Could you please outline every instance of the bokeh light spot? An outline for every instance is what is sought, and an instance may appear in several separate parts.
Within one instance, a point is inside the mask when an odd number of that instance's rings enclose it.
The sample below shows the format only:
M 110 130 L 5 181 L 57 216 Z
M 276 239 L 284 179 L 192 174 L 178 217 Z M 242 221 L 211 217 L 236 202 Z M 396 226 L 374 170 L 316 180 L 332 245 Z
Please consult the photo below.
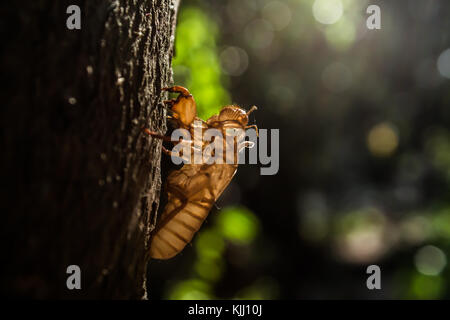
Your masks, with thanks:
M 418 271 L 422 274 L 432 276 L 439 275 L 447 264 L 446 254 L 440 249 L 436 247 L 431 245 L 427 245 L 418 250 L 415 256 L 415 265 Z
M 258 233 L 259 229 L 259 222 L 252 212 L 242 207 L 228 207 L 221 212 L 218 218 L 218 225 L 219 229 L 225 238 L 233 242 L 240 244 L 248 244 L 255 238 Z
M 384 255 L 389 249 L 393 240 L 391 237 L 388 237 L 388 225 L 387 220 L 383 213 L 374 208 L 367 207 L 355 211 L 351 211 L 341 216 L 337 222 L 335 243 L 336 247 L 336 252 L 340 258 L 348 262 L 355 263 L 368 263 L 374 261 Z
M 283 29 L 288 26 L 291 20 L 291 11 L 288 6 L 278 1 L 268 3 L 263 9 L 262 12 L 263 17 L 272 24 L 274 30 L 279 31 Z
M 222 237 L 217 233 L 213 230 L 205 230 L 198 234 L 196 241 L 195 239 L 195 244 L 197 252 L 200 257 L 211 258 L 218 258 L 222 253 L 224 249 L 224 242 Z
M 450 79 L 450 48 L 441 53 L 437 61 L 437 67 L 439 72 L 443 77 L 448 78 Z
M 315 0 L 313 7 L 313 14 L 315 19 L 319 22 L 323 24 L 333 24 L 337 22 L 342 16 L 343 12 L 343 6 L 341 0 Z
M 367 143 L 369 151 L 376 157 L 387 157 L 393 154 L 398 147 L 399 139 L 395 129 L 392 124 L 385 122 L 373 127 L 370 131 L 367 138 Z
M 245 72 L 248 66 L 248 56 L 246 52 L 242 49 L 238 47 L 230 46 L 222 51 L 220 55 L 222 70 L 227 74 L 233 76 L 239 76 Z

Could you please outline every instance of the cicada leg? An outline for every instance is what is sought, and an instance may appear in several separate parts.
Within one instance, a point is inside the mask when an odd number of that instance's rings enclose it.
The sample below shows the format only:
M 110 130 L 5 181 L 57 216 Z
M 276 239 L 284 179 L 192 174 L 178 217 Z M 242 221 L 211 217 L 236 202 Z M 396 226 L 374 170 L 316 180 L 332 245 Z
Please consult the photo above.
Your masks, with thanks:
M 174 86 L 170 87 L 166 87 L 161 89 L 164 91 L 166 91 L 174 93 L 178 93 L 184 97 L 190 97 L 192 96 L 188 90 L 188 89 L 185 88 L 181 86 Z
M 163 103 L 171 107 L 172 106 L 176 103 L 176 99 L 170 99 L 168 100 L 164 100 Z
M 172 140 L 171 137 L 162 135 L 150 130 L 146 128 L 145 127 L 144 132 L 153 137 L 160 139 L 164 141 L 173 143 L 174 144 L 181 143 L 185 143 L 191 145 L 193 144 L 193 141 L 185 139 L 182 139 L 180 136 L 179 140 Z
M 180 143 L 183 144 L 187 144 L 191 150 L 191 152 L 197 150 L 197 152 L 201 152 L 202 151 L 198 149 L 193 146 L 193 141 L 184 139 L 181 138 L 177 141 L 172 140 L 171 137 L 162 135 L 150 130 L 146 128 L 145 127 L 144 132 L 153 137 L 167 142 L 171 142 L 172 144 L 176 144 Z M 181 157 L 180 156 L 175 154 L 170 150 L 161 145 L 163 153 L 167 155 L 175 157 L 180 158 L 185 161 L 189 162 L 191 158 L 186 154 L 182 154 Z
M 254 128 L 256 132 L 256 134 L 259 138 L 259 133 L 257 125 L 249 125 L 245 127 L 245 129 Z
M 145 127 L 144 132 L 153 137 L 160 139 L 164 141 L 172 142 L 171 138 L 167 136 L 161 135 L 157 133 L 146 128 Z

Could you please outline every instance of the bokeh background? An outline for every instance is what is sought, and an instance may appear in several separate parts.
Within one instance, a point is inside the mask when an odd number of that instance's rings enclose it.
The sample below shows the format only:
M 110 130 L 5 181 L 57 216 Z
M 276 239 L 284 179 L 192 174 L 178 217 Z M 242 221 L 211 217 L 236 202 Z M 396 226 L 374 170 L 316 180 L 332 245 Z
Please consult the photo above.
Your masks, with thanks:
M 151 261 L 149 271 L 149 299 L 160 299 L 444 299 L 450 297 L 450 130 L 450 2 L 444 0 L 378 1 L 352 0 L 216 0 L 212 1 L 182 1 L 176 36 L 176 56 L 173 62 L 175 83 L 187 87 L 196 99 L 201 117 L 206 118 L 215 113 L 224 105 L 234 103 L 248 109 L 252 104 L 260 107 L 251 118 L 262 129 L 280 128 L 280 169 L 276 176 L 261 176 L 258 165 L 243 165 L 193 241 L 180 255 L 168 261 Z M 366 26 L 368 4 L 378 4 L 381 9 L 381 30 L 368 30 Z M 371 263 L 381 267 L 381 290 L 368 290 L 366 269 Z

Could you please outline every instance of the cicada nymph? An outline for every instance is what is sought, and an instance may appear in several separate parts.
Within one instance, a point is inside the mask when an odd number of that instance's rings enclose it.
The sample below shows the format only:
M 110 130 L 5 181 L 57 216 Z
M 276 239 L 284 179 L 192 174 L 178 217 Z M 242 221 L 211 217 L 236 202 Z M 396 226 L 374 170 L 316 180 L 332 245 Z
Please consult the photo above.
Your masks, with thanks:
M 167 203 L 151 235 L 150 256 L 156 259 L 169 259 L 181 251 L 190 242 L 208 215 L 213 205 L 218 199 L 232 179 L 236 172 L 238 165 L 238 153 L 245 148 L 251 148 L 253 144 L 251 141 L 245 141 L 245 131 L 252 126 L 257 130 L 256 125 L 248 125 L 250 113 L 257 109 L 254 105 L 248 112 L 237 106 L 224 106 L 218 115 L 214 115 L 205 121 L 198 118 L 194 99 L 187 89 L 179 86 L 162 89 L 179 94 L 178 98 L 164 101 L 173 113 L 169 117 L 175 125 L 175 127 L 187 130 L 193 139 L 189 141 L 181 139 L 176 141 L 146 129 L 145 132 L 154 137 L 169 141 L 175 145 L 182 144 L 188 147 L 190 154 L 182 154 L 180 158 L 192 158 L 197 151 L 203 154 L 213 146 L 211 156 L 220 155 L 212 163 L 203 157 L 201 164 L 193 161 L 184 164 L 181 169 L 172 171 L 166 180 Z M 216 129 L 222 138 L 216 137 L 210 141 L 204 141 L 203 135 L 209 129 Z M 234 130 L 240 132 L 237 136 L 227 139 Z M 164 154 L 173 155 L 172 151 L 166 149 L 162 146 Z M 202 135 L 198 136 L 198 129 Z M 226 150 L 233 150 L 232 154 Z

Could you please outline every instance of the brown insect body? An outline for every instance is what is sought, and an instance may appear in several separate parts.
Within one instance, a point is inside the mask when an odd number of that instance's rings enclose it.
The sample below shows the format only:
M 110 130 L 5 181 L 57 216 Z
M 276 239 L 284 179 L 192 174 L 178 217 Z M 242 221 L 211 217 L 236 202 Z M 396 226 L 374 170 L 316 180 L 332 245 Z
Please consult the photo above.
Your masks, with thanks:
M 195 142 L 191 141 L 177 141 L 172 143 L 189 143 L 193 154 L 194 145 L 200 145 L 202 151 L 210 144 L 203 142 L 201 137 L 195 136 L 194 120 L 200 121 L 203 131 L 212 128 L 219 130 L 223 137 L 223 141 L 214 140 L 217 146 L 230 147 L 234 147 L 233 161 L 226 163 L 226 152 L 223 150 L 223 163 L 205 164 L 185 163 L 181 169 L 172 171 L 169 175 L 166 182 L 166 189 L 168 197 L 168 202 L 152 235 L 150 247 L 150 257 L 157 259 L 168 259 L 176 255 L 190 242 L 208 215 L 211 208 L 223 192 L 237 171 L 237 154 L 243 147 L 249 147 L 250 143 L 242 141 L 243 137 L 237 137 L 238 141 L 226 139 L 227 135 L 227 129 L 244 129 L 257 126 L 248 126 L 248 114 L 257 108 L 255 107 L 247 112 L 237 106 L 224 106 L 219 114 L 211 117 L 206 121 L 197 118 L 195 101 L 187 89 L 179 86 L 175 86 L 164 90 L 180 93 L 179 98 L 166 101 L 171 107 L 173 114 L 171 118 L 177 127 L 189 130 Z M 147 130 L 150 135 L 166 139 L 166 138 Z M 162 149 L 165 153 L 172 154 L 169 150 Z

